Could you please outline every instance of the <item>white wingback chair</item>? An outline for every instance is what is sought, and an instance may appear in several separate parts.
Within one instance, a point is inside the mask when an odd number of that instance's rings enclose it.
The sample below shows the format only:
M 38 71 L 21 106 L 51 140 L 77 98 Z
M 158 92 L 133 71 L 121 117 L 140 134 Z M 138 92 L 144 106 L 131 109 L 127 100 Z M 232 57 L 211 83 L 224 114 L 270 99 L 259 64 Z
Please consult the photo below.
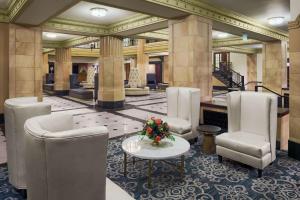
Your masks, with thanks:
M 5 127 L 5 131 L 7 142 L 7 155 L 8 171 L 9 181 L 15 188 L 20 189 L 26 189 L 25 171 L 24 146 L 25 145 L 24 138 L 24 124 L 27 119 L 35 116 L 49 114 L 51 113 L 51 105 L 43 102 L 37 102 L 37 97 L 21 97 L 17 98 L 7 99 L 4 104 Z
M 197 138 L 197 128 L 199 124 L 200 108 L 200 89 L 195 88 L 179 87 L 169 87 L 166 89 L 167 97 L 167 117 L 163 118 L 163 121 L 166 121 L 168 123 L 171 133 L 182 137 L 188 140 L 191 140 Z
M 129 88 L 125 88 L 125 95 L 128 96 L 138 96 L 149 95 L 150 91 L 149 87 L 144 86 L 141 81 L 139 72 L 138 68 L 134 67 L 130 69 L 129 80 L 128 82 Z
M 108 142 L 108 131 L 106 127 L 102 126 L 77 129 L 73 129 L 73 116 L 59 113 L 49 115 L 35 117 L 27 120 L 24 127 L 26 134 L 26 146 L 25 150 L 26 156 L 26 167 L 27 171 L 26 175 L 28 188 L 27 193 L 29 200 L 80 200 L 84 199 L 103 200 L 126 200 L 134 199 L 106 177 L 107 144 Z
M 264 168 L 276 159 L 276 142 L 277 120 L 277 96 L 269 93 L 245 92 L 232 92 L 227 94 L 228 124 L 228 133 L 224 133 L 216 137 L 216 152 L 219 157 L 220 163 L 222 160 L 222 156 L 251 166 L 258 169 L 258 176 L 260 177 Z

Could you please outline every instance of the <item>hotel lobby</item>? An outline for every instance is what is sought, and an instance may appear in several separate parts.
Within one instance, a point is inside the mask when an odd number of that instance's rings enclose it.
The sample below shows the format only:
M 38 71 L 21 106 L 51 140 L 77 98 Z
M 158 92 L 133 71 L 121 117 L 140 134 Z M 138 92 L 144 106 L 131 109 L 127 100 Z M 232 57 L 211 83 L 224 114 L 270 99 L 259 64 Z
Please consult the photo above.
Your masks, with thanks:
M 62 1 L 40 0 L 0 0 L 0 200 L 181 200 L 216 199 L 300 199 L 300 0 L 295 0 L 89 0 L 85 1 L 75 0 Z

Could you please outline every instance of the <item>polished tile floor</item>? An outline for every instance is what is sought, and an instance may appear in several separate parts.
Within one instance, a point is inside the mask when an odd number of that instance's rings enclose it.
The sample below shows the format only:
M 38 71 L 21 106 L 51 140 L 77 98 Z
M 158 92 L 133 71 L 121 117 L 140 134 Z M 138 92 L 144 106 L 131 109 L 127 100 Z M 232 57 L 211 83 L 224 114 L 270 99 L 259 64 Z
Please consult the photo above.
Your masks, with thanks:
M 142 129 L 144 120 L 154 116 L 155 117 L 162 117 L 166 114 L 167 108 L 165 92 L 151 92 L 149 96 L 133 97 L 126 97 L 124 109 L 116 110 L 102 110 L 94 106 L 94 101 L 86 101 L 80 100 L 66 96 L 61 97 L 53 96 L 45 96 L 43 101 L 50 103 L 52 106 L 52 112 L 58 113 L 61 112 L 70 114 L 74 116 L 74 127 L 79 128 L 97 126 L 106 126 L 109 131 L 109 137 L 112 138 L 118 137 L 136 132 Z M 6 162 L 6 153 L 5 138 L 1 132 L 0 134 L 0 164 Z

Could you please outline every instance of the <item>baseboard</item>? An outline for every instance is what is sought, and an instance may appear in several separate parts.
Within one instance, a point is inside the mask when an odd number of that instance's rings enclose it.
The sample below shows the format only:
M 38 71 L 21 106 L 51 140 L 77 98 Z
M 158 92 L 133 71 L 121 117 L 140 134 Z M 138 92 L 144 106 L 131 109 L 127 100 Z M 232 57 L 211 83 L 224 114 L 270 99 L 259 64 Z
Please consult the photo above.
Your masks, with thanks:
M 288 156 L 298 160 L 300 160 L 300 144 L 289 140 L 288 143 Z
M 123 108 L 124 106 L 124 101 L 98 101 L 98 104 L 97 105 L 102 108 L 106 109 L 110 109 Z
M 4 124 L 4 113 L 0 113 L 0 124 Z
M 69 95 L 69 90 L 55 90 L 53 91 L 54 95 L 61 96 L 65 96 Z

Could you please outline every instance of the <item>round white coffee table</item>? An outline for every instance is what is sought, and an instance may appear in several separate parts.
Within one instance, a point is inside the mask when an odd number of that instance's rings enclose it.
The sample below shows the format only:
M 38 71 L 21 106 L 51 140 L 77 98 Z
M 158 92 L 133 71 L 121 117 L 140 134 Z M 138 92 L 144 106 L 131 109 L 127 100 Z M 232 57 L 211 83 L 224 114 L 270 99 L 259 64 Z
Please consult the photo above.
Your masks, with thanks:
M 151 140 L 144 136 L 137 135 L 129 137 L 122 142 L 122 148 L 124 152 L 124 177 L 127 173 L 127 154 L 133 157 L 133 165 L 135 162 L 135 157 L 140 159 L 149 161 L 148 172 L 148 186 L 151 187 L 151 179 L 153 160 L 161 160 L 169 164 L 173 164 L 166 161 L 168 159 L 169 159 L 181 156 L 181 161 L 179 167 L 180 172 L 182 177 L 184 172 L 184 154 L 189 151 L 190 145 L 188 141 L 183 138 L 174 135 L 175 141 L 171 141 L 167 139 L 162 140 L 159 145 L 153 145 Z M 175 165 L 177 170 L 179 168 Z

